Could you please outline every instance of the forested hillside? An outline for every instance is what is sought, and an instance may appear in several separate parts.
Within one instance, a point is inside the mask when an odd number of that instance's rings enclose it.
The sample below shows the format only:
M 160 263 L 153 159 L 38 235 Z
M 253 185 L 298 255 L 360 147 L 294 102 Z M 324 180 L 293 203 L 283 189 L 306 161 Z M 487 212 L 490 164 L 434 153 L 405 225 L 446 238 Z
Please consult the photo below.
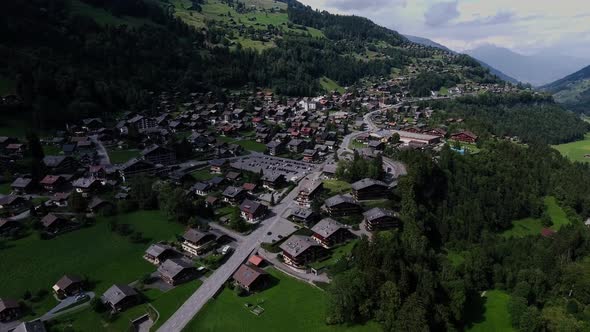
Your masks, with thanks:
M 556 101 L 563 104 L 567 108 L 579 113 L 584 113 L 588 114 L 590 111 L 590 66 L 583 69 L 564 78 L 542 87 L 542 89 L 553 93 Z

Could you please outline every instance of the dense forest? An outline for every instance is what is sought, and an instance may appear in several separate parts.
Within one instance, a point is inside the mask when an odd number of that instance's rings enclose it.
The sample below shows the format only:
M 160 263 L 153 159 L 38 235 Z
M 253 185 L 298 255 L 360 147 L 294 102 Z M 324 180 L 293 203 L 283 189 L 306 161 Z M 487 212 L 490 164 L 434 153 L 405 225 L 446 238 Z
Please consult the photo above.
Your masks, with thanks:
M 587 164 L 572 163 L 547 146 L 533 144 L 527 148 L 504 142 L 489 141 L 479 154 L 462 156 L 445 147 L 436 163 L 428 154 L 411 151 L 402 152 L 397 156 L 410 166 L 409 173 L 399 184 L 397 196 L 401 197 L 401 214 L 405 225 L 401 231 L 383 232 L 371 241 L 363 240 L 355 249 L 350 259 L 340 263 L 334 282 L 330 289 L 330 310 L 328 320 L 334 323 L 356 323 L 371 320 L 381 321 L 386 331 L 460 330 L 469 324 L 467 311 L 480 307 L 480 291 L 495 288 L 511 293 L 510 314 L 514 327 L 524 331 L 557 330 L 577 331 L 589 328 L 590 306 L 588 275 L 590 268 L 590 235 L 577 216 L 587 215 L 590 196 L 590 168 Z M 498 233 L 509 228 L 514 219 L 543 215 L 543 196 L 554 195 L 575 223 L 562 229 L 552 238 L 542 238 L 538 235 L 521 238 L 505 238 Z M 452 265 L 444 253 L 453 248 L 466 251 L 464 263 Z
M 472 130 L 481 136 L 488 137 L 492 135 L 499 137 L 517 137 L 524 142 L 531 143 L 557 144 L 582 139 L 589 129 L 589 125 L 580 119 L 576 114 L 568 112 L 560 106 L 554 103 L 550 96 L 527 93 L 519 93 L 515 94 L 483 94 L 476 96 L 468 96 L 450 100 L 422 102 L 421 106 L 429 106 L 442 111 L 436 113 L 434 122 L 443 123 L 450 118 L 460 118 L 465 120 L 464 126 Z

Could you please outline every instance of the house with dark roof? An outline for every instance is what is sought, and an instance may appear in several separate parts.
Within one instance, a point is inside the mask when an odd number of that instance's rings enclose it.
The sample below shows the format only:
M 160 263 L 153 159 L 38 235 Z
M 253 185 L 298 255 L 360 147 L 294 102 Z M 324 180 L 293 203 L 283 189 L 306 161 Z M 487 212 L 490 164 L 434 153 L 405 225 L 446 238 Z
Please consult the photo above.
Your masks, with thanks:
M 58 298 L 62 299 L 67 297 L 76 295 L 84 291 L 84 280 L 78 276 L 72 275 L 65 275 L 58 280 L 52 288 L 52 289 Z
M 362 210 L 361 206 L 351 197 L 342 195 L 336 195 L 325 200 L 325 204 L 324 206 L 327 213 L 331 216 L 345 216 L 357 214 L 361 212 Z
M 390 189 L 388 185 L 384 182 L 368 178 L 366 178 L 352 184 L 352 195 L 355 200 L 370 200 L 386 198 L 390 193 Z
M 8 322 L 13 321 L 21 317 L 22 313 L 22 309 L 19 304 L 16 300 L 8 299 L 2 298 L 4 299 L 0 299 L 0 322 Z
M 19 228 L 22 226 L 19 222 L 12 219 L 7 219 L 1 218 L 0 221 L 0 235 L 5 234 L 10 234 L 11 231 Z
M 89 194 L 99 192 L 103 187 L 102 182 L 94 178 L 87 178 L 83 177 L 77 179 L 72 182 L 72 186 L 78 193 L 87 198 Z
M 192 186 L 190 190 L 196 195 L 201 196 L 206 196 L 212 191 L 213 187 L 211 184 L 204 182 L 197 182 Z
M 300 223 L 309 224 L 316 220 L 317 220 L 317 215 L 311 209 L 307 208 L 294 208 L 296 209 L 291 209 L 291 213 L 289 217 L 292 221 Z
M 34 188 L 35 184 L 33 182 L 31 178 L 27 178 L 19 177 L 12 182 L 10 186 L 12 191 L 17 195 L 28 194 L 32 192 Z
M 95 196 L 90 201 L 88 205 L 88 210 L 93 213 L 99 213 L 103 211 L 113 211 L 114 208 L 115 210 L 115 205 L 111 202 L 100 198 Z
M 349 239 L 353 235 L 344 225 L 333 219 L 329 218 L 324 218 L 310 229 L 314 233 L 311 237 L 315 240 L 325 248 L 330 248 L 335 245 L 343 242 Z
M 299 192 L 296 201 L 300 206 L 309 208 L 311 206 L 311 202 L 320 194 L 323 189 L 323 182 L 319 180 L 314 180 L 304 179 L 299 186 Z
M 373 231 L 398 227 L 401 223 L 399 216 L 396 212 L 386 209 L 376 207 L 369 210 L 363 213 L 364 220 L 366 229 L 369 231 Z
M 65 186 L 66 182 L 65 178 L 59 175 L 46 175 L 39 183 L 44 189 L 45 190 L 51 193 L 52 192 L 60 191 Z
M 142 257 L 149 262 L 155 265 L 160 265 L 164 261 L 171 258 L 174 258 L 180 255 L 174 248 L 166 244 L 162 243 L 157 243 L 150 245 Z
M 142 158 L 147 161 L 153 164 L 158 165 L 168 165 L 176 163 L 176 154 L 174 150 L 155 144 L 144 149 L 141 153 Z
M 264 270 L 258 267 L 247 264 L 242 264 L 238 269 L 232 276 L 235 285 L 240 287 L 244 289 L 249 292 L 263 289 L 268 280 L 268 273 Z
M 55 174 L 64 174 L 71 173 L 75 172 L 79 165 L 79 164 L 73 157 L 69 156 L 45 156 L 43 159 L 43 163 L 50 173 Z
M 267 150 L 269 155 L 274 156 L 280 155 L 281 154 L 285 152 L 285 146 L 283 142 L 274 140 L 266 144 Z
M 68 228 L 70 221 L 64 217 L 56 215 L 52 213 L 49 213 L 40 220 L 40 222 L 43 227 L 45 232 L 55 234 L 59 233 Z
M 264 174 L 262 178 L 263 183 L 263 187 L 271 190 L 275 190 L 285 185 L 287 181 L 286 180 L 285 176 L 281 173 L 270 172 L 268 173 L 264 173 Z
M 174 286 L 183 283 L 187 282 L 196 278 L 197 274 L 197 270 L 195 266 L 191 262 L 181 258 L 174 259 L 168 259 L 163 262 L 158 268 L 158 272 L 162 280 L 167 283 Z
M 110 308 L 114 312 L 120 312 L 125 310 L 135 305 L 139 304 L 140 300 L 139 294 L 137 292 L 134 288 L 128 285 L 124 284 L 115 284 L 108 289 L 101 297 L 103 303 Z
M 305 149 L 303 153 L 303 161 L 311 163 L 316 162 L 319 156 L 319 155 L 317 150 L 315 149 Z
M 25 198 L 21 196 L 11 195 L 7 195 L 0 198 L 0 210 L 7 211 L 12 214 L 21 212 L 30 206 L 30 201 L 26 200 Z
M 299 235 L 292 235 L 284 242 L 280 246 L 285 264 L 298 268 L 303 268 L 308 264 L 326 255 L 326 250 L 316 241 L 310 237 Z
M 450 139 L 463 142 L 470 143 L 474 143 L 478 140 L 478 136 L 474 134 L 474 133 L 470 131 L 465 130 L 452 134 L 450 137 Z
M 241 216 L 244 220 L 250 223 L 254 224 L 259 222 L 264 219 L 268 212 L 268 207 L 262 203 L 254 201 L 247 199 L 245 199 L 240 206 Z
M 300 139 L 292 139 L 288 144 L 288 150 L 293 153 L 300 153 L 304 151 L 307 145 L 305 141 Z
M 224 199 L 224 201 L 233 205 L 239 204 L 242 200 L 246 197 L 247 193 L 242 187 L 237 187 L 229 186 L 223 191 L 222 195 Z
M 124 179 L 143 174 L 153 174 L 156 169 L 154 165 L 148 161 L 134 158 L 123 164 L 118 167 L 118 170 L 120 174 Z
M 227 159 L 217 159 L 209 162 L 210 168 L 210 172 L 213 174 L 222 174 L 229 168 L 230 164 L 229 160 Z
M 217 236 L 209 232 L 205 232 L 195 229 L 190 228 L 184 233 L 183 237 L 183 241 L 181 245 L 183 250 L 190 255 L 194 256 L 198 256 L 208 251 L 213 248 L 216 244 Z
M 23 322 L 15 327 L 11 332 L 45 332 L 47 331 L 44 324 L 42 320 L 38 319 L 36 320 L 27 322 Z

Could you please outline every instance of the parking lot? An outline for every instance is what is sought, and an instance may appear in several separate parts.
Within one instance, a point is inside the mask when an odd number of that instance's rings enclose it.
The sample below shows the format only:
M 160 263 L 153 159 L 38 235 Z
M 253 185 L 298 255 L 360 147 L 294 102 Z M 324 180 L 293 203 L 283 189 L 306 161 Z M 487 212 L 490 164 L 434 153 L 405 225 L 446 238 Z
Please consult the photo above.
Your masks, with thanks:
M 300 161 L 263 155 L 250 155 L 235 161 L 231 165 L 233 168 L 257 173 L 262 169 L 265 174 L 272 173 L 278 173 L 284 175 L 288 181 L 296 182 L 314 170 L 319 166 Z

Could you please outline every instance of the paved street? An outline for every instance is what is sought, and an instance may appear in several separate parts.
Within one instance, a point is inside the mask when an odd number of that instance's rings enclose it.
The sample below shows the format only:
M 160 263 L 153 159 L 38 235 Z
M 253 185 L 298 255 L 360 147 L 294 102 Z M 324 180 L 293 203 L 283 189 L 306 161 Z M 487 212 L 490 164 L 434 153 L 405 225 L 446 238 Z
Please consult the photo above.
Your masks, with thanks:
M 111 165 L 110 158 L 106 149 L 102 143 L 97 137 L 96 135 L 92 135 L 94 136 L 90 136 L 91 141 L 94 143 L 97 149 L 97 153 L 100 159 L 100 165 Z

